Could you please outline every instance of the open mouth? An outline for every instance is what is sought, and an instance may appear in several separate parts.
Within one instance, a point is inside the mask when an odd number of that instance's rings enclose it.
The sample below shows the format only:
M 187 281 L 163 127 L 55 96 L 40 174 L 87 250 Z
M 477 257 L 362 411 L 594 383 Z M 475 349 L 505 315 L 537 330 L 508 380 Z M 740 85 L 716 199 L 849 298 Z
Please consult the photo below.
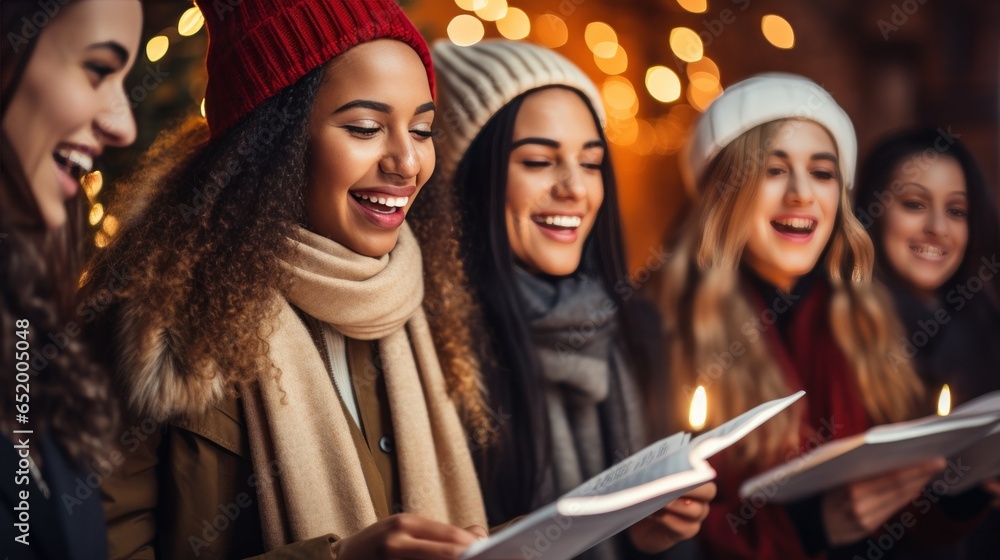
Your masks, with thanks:
M 807 218 L 781 218 L 770 222 L 773 228 L 779 233 L 790 236 L 798 236 L 803 237 L 811 234 L 815 231 L 818 221 Z
M 582 223 L 582 217 L 578 216 L 562 215 L 557 215 L 552 214 L 548 215 L 533 215 L 531 218 L 533 222 L 543 228 L 555 231 L 575 231 Z
M 939 260 L 944 258 L 949 253 L 943 246 L 923 243 L 919 244 L 911 244 L 910 249 L 922 258 L 933 260 Z
M 409 197 L 401 197 L 387 196 L 383 194 L 355 193 L 350 194 L 364 207 L 380 214 L 392 214 L 398 211 L 402 212 L 409 200 Z
M 58 167 L 68 175 L 74 179 L 79 180 L 93 169 L 93 157 L 89 154 L 74 148 L 66 147 L 61 147 L 52 153 Z

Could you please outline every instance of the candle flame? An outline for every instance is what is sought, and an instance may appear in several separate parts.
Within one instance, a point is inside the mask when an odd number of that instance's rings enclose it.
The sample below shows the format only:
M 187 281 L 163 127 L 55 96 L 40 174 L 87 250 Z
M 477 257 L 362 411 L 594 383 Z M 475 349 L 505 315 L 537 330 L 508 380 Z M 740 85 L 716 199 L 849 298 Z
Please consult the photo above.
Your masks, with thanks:
M 951 407 L 951 397 L 949 385 L 944 384 L 941 390 L 938 402 L 937 414 L 941 416 L 946 416 L 950 413 Z
M 694 393 L 692 398 L 689 416 L 689 422 L 693 430 L 699 430 L 705 426 L 707 418 L 707 397 L 705 388 L 702 386 L 698 386 Z

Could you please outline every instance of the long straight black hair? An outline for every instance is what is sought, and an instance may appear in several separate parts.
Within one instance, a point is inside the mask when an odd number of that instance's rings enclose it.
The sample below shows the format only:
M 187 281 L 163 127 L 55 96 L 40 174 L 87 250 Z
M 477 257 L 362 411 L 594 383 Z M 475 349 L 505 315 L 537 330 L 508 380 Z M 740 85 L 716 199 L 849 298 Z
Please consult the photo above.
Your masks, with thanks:
M 471 144 L 457 167 L 455 180 L 462 222 L 461 251 L 469 281 L 481 307 L 487 332 L 478 354 L 491 406 L 501 420 L 497 442 L 478 450 L 475 456 L 490 522 L 497 523 L 528 513 L 535 507 L 542 476 L 551 456 L 551 442 L 540 362 L 530 342 L 527 322 L 523 313 L 524 306 L 515 277 L 515 260 L 506 231 L 505 210 L 508 164 L 511 157 L 514 126 L 524 99 L 538 89 L 517 96 L 491 118 Z M 616 182 L 610 158 L 606 155 L 600 167 L 605 195 L 593 229 L 585 243 L 578 272 L 600 282 L 620 312 L 619 331 L 640 381 L 644 382 L 646 369 L 641 352 L 631 349 L 625 295 L 631 293 L 623 247 Z M 598 115 L 585 95 L 571 88 L 582 98 L 591 112 L 602 141 L 606 141 Z
M 919 128 L 897 132 L 885 137 L 871 151 L 859 171 L 855 208 L 856 214 L 871 236 L 876 251 L 876 274 L 892 288 L 905 288 L 906 282 L 889 266 L 882 241 L 882 226 L 885 194 L 891 193 L 893 176 L 896 170 L 914 157 L 928 156 L 953 158 L 961 168 L 965 179 L 968 199 L 968 243 L 961 263 L 953 276 L 937 290 L 942 298 L 960 284 L 977 275 L 984 258 L 988 261 L 995 256 L 1000 246 L 1000 217 L 995 199 L 991 193 L 983 173 L 970 151 L 960 140 L 947 136 L 941 129 Z M 1000 311 L 1000 280 L 994 278 L 983 282 L 989 308 L 996 312 Z M 965 306 L 969 309 L 982 309 L 981 305 Z

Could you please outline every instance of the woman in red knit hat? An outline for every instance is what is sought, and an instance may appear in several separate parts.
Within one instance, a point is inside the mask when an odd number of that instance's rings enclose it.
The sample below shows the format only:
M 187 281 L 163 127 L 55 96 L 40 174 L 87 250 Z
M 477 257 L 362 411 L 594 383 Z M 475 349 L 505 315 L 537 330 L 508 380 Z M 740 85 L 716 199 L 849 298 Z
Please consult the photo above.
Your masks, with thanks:
M 120 233 L 92 265 L 87 288 L 118 285 L 107 326 L 121 392 L 127 407 L 119 470 L 103 483 L 112 557 L 307 558 L 455 558 L 484 531 L 485 514 L 461 421 L 476 423 L 483 409 L 474 379 L 444 378 L 423 311 L 422 267 L 419 248 L 403 217 L 434 168 L 432 74 L 426 43 L 392 0 L 246 0 L 237 6 L 200 1 L 209 29 L 207 123 L 193 117 L 157 141 L 132 179 L 119 188 L 118 213 L 127 217 Z

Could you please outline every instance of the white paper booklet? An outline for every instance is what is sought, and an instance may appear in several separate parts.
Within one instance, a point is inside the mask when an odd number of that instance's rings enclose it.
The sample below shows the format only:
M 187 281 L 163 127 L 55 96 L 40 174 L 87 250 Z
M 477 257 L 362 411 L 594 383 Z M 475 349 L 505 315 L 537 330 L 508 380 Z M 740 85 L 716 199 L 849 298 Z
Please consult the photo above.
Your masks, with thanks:
M 504 560 L 514 558 L 543 558 L 547 560 L 564 560 L 572 558 L 650 515 L 687 492 L 715 478 L 716 474 L 706 460 L 734 443 L 799 399 L 805 393 L 801 391 L 793 395 L 765 403 L 710 431 L 693 438 L 687 433 L 678 433 L 652 444 L 581 485 L 552 503 L 528 515 L 487 539 L 470 546 L 461 560 Z
M 955 408 L 949 416 L 930 416 L 911 421 L 877 426 L 864 433 L 832 441 L 788 462 L 748 480 L 741 486 L 740 495 L 745 498 L 760 494 L 777 503 L 793 501 L 823 492 L 852 481 L 862 480 L 938 457 L 949 457 L 953 464 L 961 467 L 961 475 L 956 484 L 949 484 L 948 494 L 961 492 L 1000 472 L 1000 392 L 993 392 Z

